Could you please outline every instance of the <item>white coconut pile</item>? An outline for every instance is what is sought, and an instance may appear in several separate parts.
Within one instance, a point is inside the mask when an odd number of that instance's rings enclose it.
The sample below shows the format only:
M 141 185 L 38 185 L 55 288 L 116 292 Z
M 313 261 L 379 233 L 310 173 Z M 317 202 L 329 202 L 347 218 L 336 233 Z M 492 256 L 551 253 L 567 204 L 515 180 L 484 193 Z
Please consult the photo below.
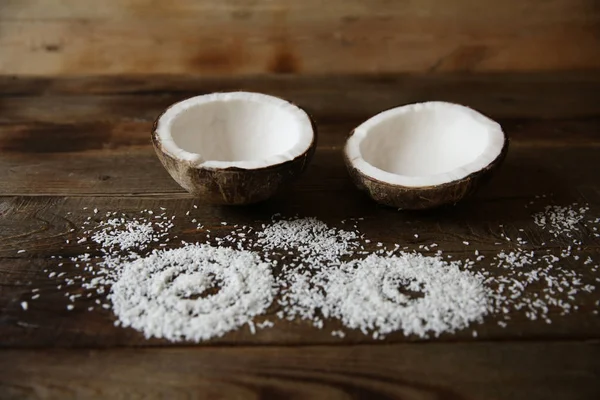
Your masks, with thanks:
M 447 262 L 438 257 L 429 257 L 418 254 L 402 252 L 392 257 L 373 254 L 362 260 L 351 261 L 331 270 L 322 270 L 317 280 L 324 292 L 324 301 L 322 311 L 325 316 L 340 319 L 346 327 L 360 330 L 376 339 L 395 331 L 400 331 L 407 335 L 416 335 L 420 337 L 437 336 L 443 333 L 451 333 L 465 328 L 474 322 L 482 322 L 490 308 L 487 290 L 483 283 L 483 278 L 473 273 L 461 270 L 459 262 Z
M 174 341 L 182 340 L 199 341 L 220 336 L 245 324 L 251 324 L 254 317 L 265 312 L 275 295 L 274 281 L 270 265 L 262 261 L 256 253 L 206 245 L 187 245 L 182 248 L 152 252 L 149 256 L 135 260 L 124 267 L 120 277 L 114 284 L 109 297 L 113 305 L 113 310 L 118 319 L 117 323 L 125 327 L 131 327 L 144 333 L 146 337 L 165 338 Z
M 65 289 L 69 302 L 68 309 L 76 308 L 79 298 L 95 297 L 96 304 L 113 310 L 117 318 L 116 324 L 142 331 L 146 337 L 199 341 L 217 337 L 247 324 L 252 331 L 273 326 L 270 320 L 255 321 L 255 317 L 270 311 L 281 319 L 310 321 L 315 327 L 324 328 L 326 319 L 337 319 L 348 329 L 356 329 L 377 339 L 396 331 L 424 338 L 462 330 L 491 316 L 505 327 L 516 310 L 532 320 L 541 319 L 551 323 L 551 316 L 577 311 L 579 297 L 595 290 L 593 282 L 585 282 L 581 267 L 597 272 L 599 267 L 590 255 L 584 256 L 578 233 L 581 229 L 595 230 L 600 220 L 586 220 L 587 206 L 572 205 L 565 207 L 549 207 L 533 216 L 533 221 L 558 241 L 571 240 L 574 245 L 534 251 L 527 248 L 528 238 L 503 236 L 509 248 L 490 254 L 491 264 L 481 263 L 485 257 L 476 250 L 474 260 L 445 261 L 441 249 L 431 256 L 401 251 L 401 244 L 373 243 L 358 231 L 357 220 L 343 221 L 344 229 L 332 227 L 314 218 L 275 219 L 256 227 L 231 225 L 224 221 L 213 233 L 195 218 L 191 220 L 207 243 L 174 245 L 168 237 L 175 220 L 163 209 L 157 213 L 145 209 L 136 218 L 108 212 L 99 220 L 88 218 L 76 242 L 100 249 L 100 256 L 85 253 L 70 259 L 83 274 L 50 271 L 48 277 L 59 280 L 58 289 Z M 437 243 L 418 246 L 423 251 L 433 251 Z M 344 338 L 345 331 L 337 329 L 330 334 Z

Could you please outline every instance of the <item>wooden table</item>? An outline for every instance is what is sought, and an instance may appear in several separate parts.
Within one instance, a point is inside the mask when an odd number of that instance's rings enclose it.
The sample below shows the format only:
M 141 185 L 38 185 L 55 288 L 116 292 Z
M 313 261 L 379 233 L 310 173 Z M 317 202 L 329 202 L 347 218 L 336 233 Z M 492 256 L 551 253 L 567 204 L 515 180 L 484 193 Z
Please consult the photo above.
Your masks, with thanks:
M 127 212 L 164 207 L 179 217 L 197 203 L 171 180 L 154 155 L 149 139 L 152 122 L 162 108 L 184 97 L 219 90 L 245 89 L 272 93 L 298 103 L 314 115 L 320 130 L 319 149 L 307 173 L 286 192 L 264 204 L 246 208 L 198 207 L 197 220 L 218 231 L 220 221 L 251 224 L 268 219 L 273 214 L 314 216 L 334 225 L 346 217 L 364 217 L 359 229 L 376 241 L 407 244 L 411 249 L 435 241 L 448 255 L 465 256 L 464 240 L 487 255 L 498 251 L 499 223 L 508 231 L 522 227 L 532 249 L 567 246 L 564 240 L 551 241 L 549 234 L 534 224 L 526 204 L 538 195 L 549 194 L 557 205 L 586 201 L 593 210 L 600 211 L 600 74 L 523 74 L 519 75 L 300 77 L 237 78 L 213 80 L 192 77 L 92 78 L 0 78 L 0 398 L 211 398 L 274 397 L 345 398 L 416 398 L 600 399 L 600 317 L 593 314 L 600 289 L 580 303 L 579 311 L 564 316 L 552 315 L 552 325 L 515 314 L 507 328 L 499 327 L 493 316 L 477 327 L 478 337 L 474 338 L 470 329 L 428 341 L 395 333 L 381 342 L 351 331 L 343 339 L 330 335 L 339 325 L 328 321 L 328 329 L 319 330 L 302 321 L 281 322 L 252 336 L 246 327 L 208 343 L 175 345 L 159 339 L 146 340 L 137 331 L 115 327 L 111 311 L 66 310 L 67 299 L 47 273 L 57 264 L 52 257 L 82 254 L 84 245 L 64 240 L 75 236 L 92 209 Z M 389 106 L 428 99 L 449 100 L 467 104 L 501 121 L 512 140 L 507 160 L 493 181 L 471 199 L 455 207 L 421 213 L 401 212 L 374 204 L 350 184 L 340 154 L 346 133 L 360 121 Z M 600 240 L 581 232 L 585 252 L 600 260 Z M 197 231 L 176 226 L 171 233 L 188 240 L 199 239 Z M 30 296 L 31 288 L 40 288 L 40 300 L 30 301 L 26 312 L 19 304 Z M 586 268 L 586 279 L 596 279 Z

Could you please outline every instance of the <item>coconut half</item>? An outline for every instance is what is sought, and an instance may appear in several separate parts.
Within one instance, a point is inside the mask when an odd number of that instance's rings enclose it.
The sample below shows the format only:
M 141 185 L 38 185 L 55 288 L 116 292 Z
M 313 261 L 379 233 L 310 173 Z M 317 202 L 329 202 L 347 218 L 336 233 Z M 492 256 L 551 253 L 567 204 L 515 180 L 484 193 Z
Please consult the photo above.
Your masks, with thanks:
M 245 92 L 214 93 L 190 98 L 172 105 L 157 118 L 152 134 L 152 141 L 159 159 L 172 177 L 187 191 L 213 204 L 248 204 L 263 201 L 275 194 L 281 187 L 304 171 L 314 152 L 316 144 L 316 130 L 308 114 L 298 107 L 282 99 L 264 94 Z
M 424 209 L 457 202 L 474 192 L 482 181 L 501 163 L 507 152 L 508 140 L 499 124 L 471 108 L 447 102 L 427 102 L 398 107 L 383 112 L 371 118 L 356 128 L 349 137 L 344 150 L 346 163 L 354 183 L 379 203 L 404 209 Z

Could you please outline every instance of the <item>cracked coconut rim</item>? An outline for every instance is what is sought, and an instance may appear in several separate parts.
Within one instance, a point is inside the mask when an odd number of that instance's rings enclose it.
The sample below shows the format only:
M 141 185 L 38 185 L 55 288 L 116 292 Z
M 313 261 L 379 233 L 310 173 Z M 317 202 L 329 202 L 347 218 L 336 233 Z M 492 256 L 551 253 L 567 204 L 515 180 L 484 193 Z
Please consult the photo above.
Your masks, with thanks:
M 390 109 L 374 116 L 356 128 L 347 142 L 345 149 L 347 162 L 361 174 L 387 184 L 401 186 L 407 188 L 422 188 L 436 186 L 458 181 L 485 169 L 499 159 L 505 148 L 506 138 L 499 124 L 471 108 L 456 104 L 444 102 L 425 102 Z
M 228 93 L 216 93 L 193 97 L 172 105 L 159 118 L 156 125 L 155 132 L 164 152 L 172 158 L 188 162 L 190 166 L 197 168 L 222 169 L 233 167 L 243 169 L 259 169 L 291 161 L 307 152 L 313 144 L 314 134 L 311 120 L 302 109 L 282 99 L 264 94 L 247 92 L 230 92 Z

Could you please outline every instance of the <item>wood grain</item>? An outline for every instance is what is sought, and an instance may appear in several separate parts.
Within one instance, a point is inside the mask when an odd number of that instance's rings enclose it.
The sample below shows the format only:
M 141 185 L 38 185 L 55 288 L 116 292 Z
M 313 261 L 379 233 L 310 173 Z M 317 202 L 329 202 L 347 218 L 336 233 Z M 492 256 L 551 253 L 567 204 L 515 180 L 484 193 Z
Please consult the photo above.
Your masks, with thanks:
M 60 350 L 42 351 L 5 350 L 0 358 L 0 390 L 6 399 L 136 398 L 205 399 L 233 398 L 396 399 L 547 399 L 596 400 L 600 395 L 600 347 L 597 342 L 585 343 L 554 342 L 449 344 L 434 343 L 426 345 L 413 344 L 346 346 L 196 348 L 166 349 L 126 349 L 79 351 Z
M 151 121 L 168 105 L 191 96 L 218 91 L 246 90 L 257 91 L 282 97 L 299 105 L 316 117 L 319 124 L 330 122 L 359 121 L 389 108 L 408 103 L 436 100 L 455 102 L 467 105 L 496 118 L 543 118 L 547 119 L 592 117 L 600 115 L 600 74 L 595 72 L 581 73 L 466 74 L 417 75 L 401 74 L 339 76 L 281 76 L 210 78 L 195 76 L 147 76 L 38 78 L 0 77 L 0 122 L 32 121 L 61 123 L 123 119 Z
M 599 37 L 600 11 L 595 0 L 576 0 L 481 2 L 475 0 L 410 2 L 339 0 L 323 3 L 317 0 L 290 3 L 282 0 L 267 0 L 248 3 L 240 1 L 179 0 L 166 3 L 149 0 L 107 1 L 100 5 L 90 1 L 4 0 L 0 15 L 0 73 L 34 75 L 188 73 L 216 76 L 258 74 L 298 74 L 407 72 L 573 70 L 600 69 Z
M 36 144 L 19 152 L 9 152 L 10 146 L 18 146 L 20 142 L 14 140 L 4 147 L 5 154 L 0 157 L 0 169 L 7 172 L 0 182 L 0 195 L 50 195 L 105 196 L 112 195 L 135 196 L 161 196 L 190 197 L 187 193 L 173 181 L 157 159 L 150 146 L 111 148 L 111 142 L 105 142 L 97 141 L 107 148 L 82 150 L 82 147 L 94 146 L 93 141 L 85 142 L 75 141 L 60 148 L 62 150 L 71 148 L 74 152 L 35 152 Z M 570 147 L 563 147 L 559 144 L 547 146 L 522 143 L 514 139 L 507 158 L 491 184 L 485 186 L 478 194 L 479 198 L 496 199 L 517 197 L 530 198 L 536 195 L 553 194 L 563 201 L 585 199 L 589 202 L 597 202 L 599 194 L 596 187 L 598 162 L 598 142 Z M 295 182 L 286 196 L 280 196 L 280 202 L 298 196 L 307 197 L 326 190 L 339 196 L 341 202 L 352 204 L 355 210 L 361 210 L 355 203 L 361 194 L 351 184 L 344 165 L 339 144 L 335 148 L 318 150 L 306 173 Z M 51 150 L 54 145 L 50 144 L 43 150 Z M 72 137 L 65 136 L 65 140 L 77 140 Z

